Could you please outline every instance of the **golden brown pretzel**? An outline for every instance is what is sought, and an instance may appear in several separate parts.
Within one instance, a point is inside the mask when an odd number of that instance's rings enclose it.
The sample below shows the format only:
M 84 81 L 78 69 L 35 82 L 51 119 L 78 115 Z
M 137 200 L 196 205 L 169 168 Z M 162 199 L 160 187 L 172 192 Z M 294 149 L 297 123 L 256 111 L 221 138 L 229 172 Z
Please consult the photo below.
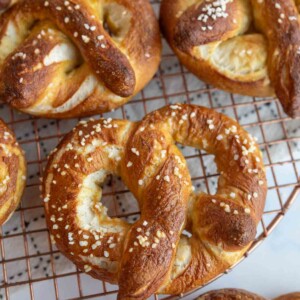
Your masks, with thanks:
M 293 117 L 300 116 L 300 31 L 299 14 L 294 0 L 208 0 L 204 1 L 196 0 L 163 0 L 160 14 L 161 26 L 167 40 L 181 61 L 186 67 L 203 80 L 220 88 L 236 93 L 261 97 L 272 96 L 275 92 L 281 102 L 286 113 Z
M 231 266 L 239 260 L 248 248 L 256 234 L 256 227 L 262 215 L 267 187 L 264 168 L 260 151 L 252 137 L 233 120 L 210 109 L 196 106 L 179 104 L 169 106 L 148 114 L 142 121 L 134 123 L 126 120 L 101 120 L 80 123 L 74 130 L 65 137 L 51 156 L 44 176 L 44 195 L 47 223 L 53 239 L 59 249 L 81 269 L 96 278 L 119 284 L 119 299 L 145 299 L 153 293 L 166 293 L 175 294 L 187 291 L 205 283 Z M 175 142 L 199 148 L 215 155 L 217 166 L 221 174 L 216 195 L 199 194 L 195 195 L 192 191 L 190 175 L 184 158 L 176 146 Z M 109 173 L 119 175 L 137 199 L 141 210 L 141 217 L 137 222 L 131 225 L 120 219 L 107 217 L 106 209 L 98 202 L 101 197 L 101 184 Z M 191 238 L 181 234 L 184 228 L 193 234 Z
M 292 293 L 281 296 L 273 300 L 300 300 L 300 292 L 294 292 L 296 293 Z
M 237 289 L 219 289 L 221 290 L 217 290 L 211 291 L 202 295 L 195 300 L 267 300 L 264 298 L 256 294 L 249 292 L 245 290 Z M 276 298 L 273 300 L 298 300 L 300 299 L 300 295 L 299 291 L 294 293 L 287 294 Z
M 145 86 L 155 73 L 160 60 L 161 45 L 158 25 L 152 9 L 147 0 L 138 0 L 133 2 L 129 0 L 99 0 L 95 1 L 81 0 L 53 0 L 49 1 L 41 0 L 32 0 L 28 1 L 20 1 L 2 15 L 0 25 L 0 97 L 15 108 L 31 114 L 43 116 L 60 118 L 87 115 L 108 111 L 122 105 Z
M 237 289 L 223 289 L 219 290 L 211 291 L 202 295 L 195 300 L 266 300 L 266 299 L 256 294 L 249 292 L 245 290 Z
M 2 120 L 0 120 L 0 225 L 4 224 L 11 216 L 19 204 L 21 199 L 22 194 L 25 186 L 26 178 L 26 164 L 23 152 L 16 141 L 15 136 Z

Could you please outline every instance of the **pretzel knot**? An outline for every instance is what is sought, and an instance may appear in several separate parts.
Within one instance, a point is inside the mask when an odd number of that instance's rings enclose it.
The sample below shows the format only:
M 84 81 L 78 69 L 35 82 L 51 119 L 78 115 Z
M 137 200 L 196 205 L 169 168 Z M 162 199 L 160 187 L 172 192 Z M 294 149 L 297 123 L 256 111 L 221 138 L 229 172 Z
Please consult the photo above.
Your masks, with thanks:
M 160 60 L 161 44 L 158 24 L 151 6 L 147 0 L 132 1 L 128 0 L 91 1 L 83 0 L 54 0 L 48 1 L 42 0 L 18 1 L 1 16 L 0 29 L 0 97 L 15 108 L 28 113 L 41 116 L 61 118 L 95 114 L 111 110 L 123 104 L 143 88 L 155 73 Z
M 300 35 L 299 12 L 295 2 L 299 4 L 299 1 L 289 0 L 215 0 L 198 1 L 176 0 L 162 0 L 160 16 L 162 29 L 168 42 L 186 67 L 203 80 L 218 87 L 234 93 L 260 97 L 273 96 L 275 91 L 286 113 L 293 117 L 300 116 Z
M 1 119 L 0 122 L 0 225 L 4 224 L 11 216 L 19 204 L 21 199 L 22 194 L 25 186 L 26 178 L 26 164 L 23 152 L 16 141 L 15 137 L 11 131 Z
M 260 151 L 252 137 L 233 120 L 210 109 L 189 105 L 172 105 L 147 115 L 142 121 L 135 123 L 124 120 L 100 120 L 80 123 L 71 133 L 66 136 L 51 156 L 45 173 L 44 190 L 46 216 L 52 239 L 60 250 L 80 268 L 96 278 L 119 284 L 119 299 L 145 299 L 153 293 L 166 293 L 175 294 L 184 292 L 205 283 L 230 267 L 245 253 L 256 234 L 256 226 L 261 218 L 264 206 L 267 188 L 264 168 Z M 194 194 L 186 162 L 175 142 L 205 150 L 214 155 L 220 175 L 217 194 L 213 195 L 203 193 Z M 119 175 L 138 201 L 141 212 L 140 219 L 132 225 L 121 219 L 108 217 L 106 208 L 98 201 L 101 196 L 101 185 L 108 174 Z M 181 233 L 184 229 L 191 233 L 191 238 Z

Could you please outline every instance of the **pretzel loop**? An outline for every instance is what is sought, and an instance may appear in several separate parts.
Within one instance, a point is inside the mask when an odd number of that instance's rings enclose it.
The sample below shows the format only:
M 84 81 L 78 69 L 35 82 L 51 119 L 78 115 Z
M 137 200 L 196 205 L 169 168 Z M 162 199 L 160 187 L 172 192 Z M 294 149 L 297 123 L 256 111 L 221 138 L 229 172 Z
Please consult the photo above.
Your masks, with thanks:
M 262 215 L 266 193 L 266 179 L 260 151 L 252 137 L 248 134 L 233 120 L 207 108 L 188 105 L 173 105 L 149 114 L 140 122 L 135 123 L 108 119 L 80 124 L 66 137 L 51 156 L 45 173 L 44 186 L 46 215 L 52 238 L 60 250 L 79 267 L 96 278 L 119 284 L 119 299 L 144 299 L 156 292 L 176 294 L 192 289 L 208 281 L 232 265 L 245 253 L 255 236 L 257 225 Z M 217 166 L 221 174 L 216 195 L 193 194 L 190 175 L 184 158 L 176 146 L 175 142 L 198 148 L 215 155 Z M 101 186 L 107 174 L 119 175 L 139 202 L 141 213 L 140 219 L 132 225 L 120 219 L 108 217 L 106 210 L 98 200 L 101 196 Z M 184 228 L 191 233 L 191 237 L 182 234 Z

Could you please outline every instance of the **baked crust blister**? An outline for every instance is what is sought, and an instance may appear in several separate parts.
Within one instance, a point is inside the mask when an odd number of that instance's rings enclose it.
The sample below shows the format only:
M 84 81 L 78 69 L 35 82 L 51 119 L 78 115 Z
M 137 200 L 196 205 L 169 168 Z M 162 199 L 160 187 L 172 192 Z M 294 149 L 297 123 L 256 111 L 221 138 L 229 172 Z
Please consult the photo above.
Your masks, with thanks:
M 257 0 L 229 0 L 215 1 L 163 0 L 161 5 L 160 20 L 162 30 L 168 42 L 183 64 L 193 73 L 203 80 L 222 89 L 235 93 L 258 97 L 265 97 L 272 96 L 276 93 L 286 113 L 293 117 L 300 116 L 300 50 L 300 27 L 298 11 L 294 0 L 280 0 L 276 1 L 268 0 L 261 1 Z
M 266 196 L 267 186 L 264 166 L 261 153 L 254 139 L 235 121 L 208 108 L 181 104 L 169 106 L 149 114 L 140 122 L 107 119 L 80 123 L 74 130 L 65 137 L 50 157 L 44 178 L 44 197 L 47 222 L 53 241 L 61 251 L 81 269 L 96 278 L 119 284 L 119 299 L 145 299 L 154 293 L 178 294 L 192 289 L 206 283 L 236 263 L 248 249 L 256 235 L 256 227 L 262 216 Z M 175 142 L 202 149 L 214 155 L 217 166 L 221 174 L 216 195 L 193 194 L 191 180 L 186 162 Z M 119 175 L 139 202 L 141 217 L 137 222 L 131 225 L 121 219 L 108 217 L 106 210 L 99 201 L 101 197 L 101 185 L 108 174 Z M 181 235 L 184 228 L 193 234 L 191 238 Z
M 121 106 L 132 98 L 136 94 L 151 80 L 159 65 L 161 53 L 161 44 L 159 27 L 150 3 L 146 0 L 131 1 L 127 0 L 105 1 L 72 0 L 68 1 L 56 0 L 47 1 L 43 0 L 33 0 L 29 1 L 19 1 L 13 5 L 1 16 L 0 25 L 0 98 L 13 107 L 23 112 L 43 117 L 64 118 L 89 115 L 106 112 Z
M 8 128 L 4 122 L 0 118 L 0 225 L 4 224 L 11 216 L 19 204 L 22 196 L 26 181 L 26 163 L 23 151 L 18 144 L 14 135 L 12 131 Z

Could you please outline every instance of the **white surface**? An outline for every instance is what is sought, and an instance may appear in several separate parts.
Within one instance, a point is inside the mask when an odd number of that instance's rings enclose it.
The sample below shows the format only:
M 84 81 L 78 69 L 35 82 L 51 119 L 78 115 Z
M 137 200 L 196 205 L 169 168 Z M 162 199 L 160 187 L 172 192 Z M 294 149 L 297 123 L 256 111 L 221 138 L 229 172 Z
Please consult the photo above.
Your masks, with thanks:
M 239 265 L 229 274 L 224 276 L 201 290 L 198 294 L 215 289 L 226 288 L 232 287 L 245 289 L 262 295 L 268 298 L 273 298 L 280 295 L 296 291 L 300 291 L 300 220 L 299 216 L 300 208 L 300 196 L 298 196 L 295 203 L 290 209 L 285 217 L 265 242 L 260 246 L 245 260 Z M 184 299 L 195 299 L 191 295 Z

